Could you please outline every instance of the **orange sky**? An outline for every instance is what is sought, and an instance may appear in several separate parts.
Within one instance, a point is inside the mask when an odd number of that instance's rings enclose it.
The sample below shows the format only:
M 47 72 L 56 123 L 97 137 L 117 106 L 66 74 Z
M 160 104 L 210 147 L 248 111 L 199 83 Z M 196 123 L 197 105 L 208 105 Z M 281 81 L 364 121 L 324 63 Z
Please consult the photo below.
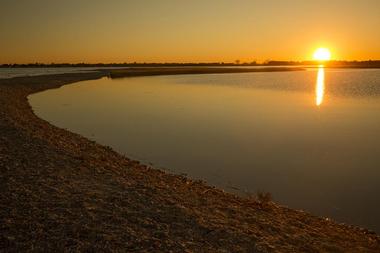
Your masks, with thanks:
M 223 61 L 228 62 L 238 59 L 243 61 L 286 60 L 311 60 L 314 49 L 321 46 L 330 48 L 333 59 L 357 60 L 380 59 L 380 0 L 323 0 L 317 1 L 295 0 L 242 1 L 234 0 L 194 0 L 190 1 L 174 0 L 138 0 L 134 1 L 122 0 L 67 0 L 63 1 L 53 0 L 0 0 L 0 63 L 59 62 L 201 62 Z

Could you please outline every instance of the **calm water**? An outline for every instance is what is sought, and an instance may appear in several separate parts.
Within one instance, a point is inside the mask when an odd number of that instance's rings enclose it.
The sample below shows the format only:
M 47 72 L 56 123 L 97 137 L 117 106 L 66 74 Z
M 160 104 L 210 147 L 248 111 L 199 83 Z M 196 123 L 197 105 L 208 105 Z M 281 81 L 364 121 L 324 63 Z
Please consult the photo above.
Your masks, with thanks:
M 321 69 L 296 72 L 190 75 L 126 78 L 114 80 L 105 78 L 93 81 L 87 81 L 32 95 L 29 100 L 37 115 L 60 127 L 65 128 L 107 145 L 130 157 L 176 173 L 184 173 L 193 178 L 205 180 L 211 184 L 240 193 L 262 191 L 271 192 L 277 202 L 295 208 L 304 209 L 314 214 L 333 218 L 339 221 L 364 226 L 380 232 L 380 70 L 325 70 Z
M 4 79 L 9 78 L 25 76 L 30 76 L 49 75 L 54 74 L 75 73 L 92 72 L 98 69 L 116 69 L 121 67 L 101 67 L 103 68 L 97 67 L 61 67 L 35 68 L 29 67 L 27 68 L 0 68 L 0 79 Z

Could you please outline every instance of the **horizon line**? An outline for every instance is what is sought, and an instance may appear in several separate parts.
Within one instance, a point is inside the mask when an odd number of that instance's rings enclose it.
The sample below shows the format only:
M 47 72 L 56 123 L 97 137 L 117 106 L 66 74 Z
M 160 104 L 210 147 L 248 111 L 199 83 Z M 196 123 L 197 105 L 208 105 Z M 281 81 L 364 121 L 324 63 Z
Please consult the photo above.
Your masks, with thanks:
M 140 62 L 136 61 L 130 62 L 52 62 L 48 63 L 44 62 L 14 63 L 0 63 L 1 67 L 21 66 L 44 66 L 67 65 L 265 65 L 277 63 L 290 64 L 320 64 L 320 61 L 312 60 L 277 60 L 255 61 L 243 61 L 237 60 L 233 62 L 218 61 L 200 62 Z M 330 60 L 324 63 L 365 63 L 380 62 L 380 59 L 369 59 L 367 60 Z

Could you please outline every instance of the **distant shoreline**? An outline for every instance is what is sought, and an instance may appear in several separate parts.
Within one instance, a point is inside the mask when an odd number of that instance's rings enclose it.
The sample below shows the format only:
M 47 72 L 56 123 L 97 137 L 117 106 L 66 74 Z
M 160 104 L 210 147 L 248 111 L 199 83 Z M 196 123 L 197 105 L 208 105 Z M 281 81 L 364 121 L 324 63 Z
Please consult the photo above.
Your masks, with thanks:
M 245 62 L 241 63 L 225 62 L 196 63 L 140 63 L 136 62 L 130 63 L 53 63 L 49 64 L 43 63 L 35 63 L 15 64 L 11 63 L 7 64 L 0 64 L 0 68 L 48 68 L 71 67 L 100 67 L 98 68 L 107 67 L 268 67 L 303 66 L 317 66 L 321 64 L 321 62 L 313 61 L 269 61 L 262 63 L 254 62 Z M 323 64 L 327 67 L 350 68 L 380 68 L 380 60 L 352 61 L 338 60 L 331 60 L 333 61 L 324 62 Z
M 0 227 L 0 249 L 7 251 L 51 251 L 64 249 L 70 251 L 98 251 L 106 250 L 120 251 L 245 252 L 380 252 L 380 237 L 369 230 L 338 223 L 328 219 L 285 207 L 261 198 L 242 198 L 210 186 L 203 182 L 164 172 L 141 164 L 117 153 L 110 148 L 98 144 L 83 137 L 52 125 L 36 116 L 27 100 L 28 95 L 85 80 L 93 80 L 112 75 L 112 71 L 103 70 L 99 72 L 61 74 L 5 79 L 0 79 Z M 128 70 L 119 72 L 123 76 L 157 75 L 160 70 Z M 174 70 L 161 69 L 161 74 L 174 74 Z M 189 70 L 176 69 L 176 73 Z
M 205 68 L 201 68 L 189 67 L 185 68 L 171 67 L 160 67 L 154 68 L 140 68 L 118 69 L 110 70 L 108 75 L 112 78 L 117 78 L 137 76 L 146 76 L 169 75 L 197 74 L 223 74 L 236 73 L 269 72 L 275 72 L 298 71 L 302 71 L 306 70 L 305 68 L 291 67 L 275 67 L 253 68 L 211 68 L 213 67 Z

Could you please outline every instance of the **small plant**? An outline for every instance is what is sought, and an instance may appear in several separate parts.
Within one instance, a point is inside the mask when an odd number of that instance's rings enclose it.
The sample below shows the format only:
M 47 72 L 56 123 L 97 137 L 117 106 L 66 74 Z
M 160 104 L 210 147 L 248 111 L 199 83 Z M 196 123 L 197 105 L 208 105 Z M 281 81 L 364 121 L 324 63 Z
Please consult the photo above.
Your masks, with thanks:
M 268 203 L 272 201 L 272 197 L 271 193 L 267 192 L 264 192 L 258 191 L 256 195 L 257 197 L 257 201 L 259 201 L 261 203 Z
M 272 194 L 268 192 L 257 191 L 256 194 L 246 191 L 245 192 L 246 196 L 247 194 L 247 198 L 256 202 L 264 204 L 267 204 L 273 201 Z

